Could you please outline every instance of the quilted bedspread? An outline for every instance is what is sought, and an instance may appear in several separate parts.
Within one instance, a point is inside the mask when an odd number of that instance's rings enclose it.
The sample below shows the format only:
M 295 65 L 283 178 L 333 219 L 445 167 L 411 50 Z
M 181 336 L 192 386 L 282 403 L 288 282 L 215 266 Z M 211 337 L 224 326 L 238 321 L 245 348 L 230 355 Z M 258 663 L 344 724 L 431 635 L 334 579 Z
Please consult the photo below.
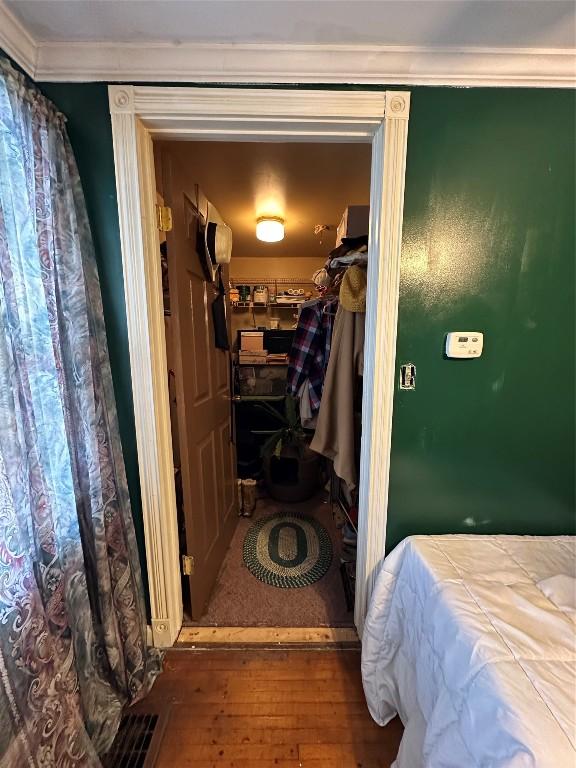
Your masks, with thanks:
M 402 542 L 385 560 L 374 590 L 363 635 L 362 670 L 364 687 L 371 714 L 378 723 L 385 724 L 398 713 L 406 728 L 394 768 L 574 768 L 576 764 L 576 699 L 575 590 L 576 538 L 566 537 L 452 535 L 411 537 Z

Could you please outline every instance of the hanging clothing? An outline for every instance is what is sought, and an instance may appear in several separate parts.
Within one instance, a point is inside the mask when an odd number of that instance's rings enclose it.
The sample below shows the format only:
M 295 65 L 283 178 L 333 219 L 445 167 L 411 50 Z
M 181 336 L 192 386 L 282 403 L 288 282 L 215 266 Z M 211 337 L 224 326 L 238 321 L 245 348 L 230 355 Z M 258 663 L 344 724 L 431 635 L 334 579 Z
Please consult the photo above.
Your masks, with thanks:
M 368 235 L 363 235 L 352 238 L 343 238 L 340 244 L 333 249 L 329 254 L 328 261 L 341 258 L 353 251 L 367 251 L 368 243 Z
M 315 285 L 316 289 L 320 291 L 327 288 L 330 285 L 331 279 L 325 267 L 321 267 L 323 268 L 316 270 L 312 277 L 312 280 Z
M 5 768 L 52 766 L 94 768 L 115 737 L 123 706 L 145 695 L 160 667 L 160 655 L 146 648 L 146 622 L 141 575 L 121 448 L 96 264 L 81 185 L 62 117 L 42 94 L 4 60 L 0 59 L 0 435 L 0 709 L 0 764 Z
M 311 449 L 334 461 L 334 472 L 347 483 L 349 490 L 354 490 L 358 483 L 359 427 L 355 413 L 355 405 L 358 401 L 359 378 L 363 372 L 365 323 L 365 312 L 349 312 L 339 305 L 334 325 L 331 353 L 325 379 L 321 405 L 318 416 L 315 434 L 310 445 Z
M 287 392 L 297 398 L 301 386 L 305 379 L 309 379 L 309 387 L 310 407 L 315 414 L 320 407 L 326 369 L 329 359 L 335 308 L 338 302 L 334 300 L 328 302 L 317 300 L 302 306 L 288 359 Z
M 358 265 L 353 265 L 347 269 L 344 275 L 340 286 L 339 295 L 340 305 L 345 309 L 351 312 L 366 312 L 367 282 L 367 274 L 366 269 Z
M 310 401 L 309 380 L 305 379 L 300 388 L 298 394 L 300 423 L 304 429 L 314 429 L 317 421 L 317 414 L 312 411 Z
M 226 296 L 222 278 L 221 267 L 217 269 L 218 275 L 218 285 L 217 294 L 211 304 L 215 348 L 225 350 L 229 350 L 228 330 L 226 312 Z
M 334 258 L 330 260 L 329 267 L 333 269 L 345 268 L 354 265 L 361 265 L 366 266 L 368 262 L 368 258 L 367 249 L 364 251 L 349 251 L 346 255 Z
M 366 267 L 368 260 L 368 234 L 354 238 L 344 238 L 340 244 L 331 251 L 323 268 L 314 273 L 313 280 L 318 291 L 323 295 L 337 295 L 343 277 L 348 267 L 358 264 Z

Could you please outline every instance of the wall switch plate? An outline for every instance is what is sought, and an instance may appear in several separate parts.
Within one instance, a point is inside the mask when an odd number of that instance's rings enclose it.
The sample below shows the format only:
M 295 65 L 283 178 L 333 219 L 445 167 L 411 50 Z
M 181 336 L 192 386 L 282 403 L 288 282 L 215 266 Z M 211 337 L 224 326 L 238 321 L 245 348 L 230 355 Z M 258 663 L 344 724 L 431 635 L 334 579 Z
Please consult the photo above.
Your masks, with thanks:
M 400 376 L 399 387 L 403 390 L 414 390 L 416 381 L 416 366 L 412 363 L 407 363 L 400 366 Z
M 445 353 L 447 357 L 465 359 L 476 358 L 481 356 L 483 348 L 483 333 L 479 332 L 449 332 L 446 337 Z

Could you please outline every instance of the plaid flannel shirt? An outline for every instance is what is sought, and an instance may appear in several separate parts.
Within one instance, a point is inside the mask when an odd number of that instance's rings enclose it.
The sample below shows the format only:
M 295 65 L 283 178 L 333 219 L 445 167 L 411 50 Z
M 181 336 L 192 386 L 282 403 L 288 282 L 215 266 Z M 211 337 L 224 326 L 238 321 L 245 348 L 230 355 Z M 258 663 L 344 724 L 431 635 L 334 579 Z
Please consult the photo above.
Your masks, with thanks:
M 304 381 L 308 378 L 309 386 L 310 406 L 314 413 L 319 411 L 325 374 L 328 363 L 330 351 L 334 314 L 337 304 L 337 300 L 326 302 L 320 300 L 313 304 L 302 307 L 288 359 L 287 389 L 288 393 L 296 397 Z

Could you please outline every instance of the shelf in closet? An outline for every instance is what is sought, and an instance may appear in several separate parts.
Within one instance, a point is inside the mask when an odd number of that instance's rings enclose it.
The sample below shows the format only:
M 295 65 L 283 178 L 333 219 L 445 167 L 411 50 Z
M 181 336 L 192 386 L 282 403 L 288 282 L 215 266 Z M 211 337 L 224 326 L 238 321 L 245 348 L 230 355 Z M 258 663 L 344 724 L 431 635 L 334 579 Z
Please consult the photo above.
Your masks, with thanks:
M 276 295 L 286 293 L 288 288 L 297 288 L 302 290 L 301 297 L 305 294 L 313 295 L 315 286 L 310 277 L 284 277 L 256 276 L 248 278 L 238 278 L 230 277 L 230 286 L 235 287 L 242 285 L 251 287 L 261 285 L 267 286 L 271 295 Z M 250 310 L 274 308 L 298 309 L 302 302 L 278 302 L 256 303 L 251 300 L 231 302 L 232 309 L 244 310 L 248 309 Z
M 285 399 L 285 395 L 236 395 L 232 398 L 234 402 L 256 402 L 260 401 L 273 402 L 280 402 Z
M 299 286 L 314 286 L 313 280 L 309 277 L 295 276 L 297 277 L 274 277 L 266 276 L 264 277 L 236 278 L 232 277 L 229 278 L 230 284 L 234 287 L 241 285 L 266 285 Z
M 299 308 L 303 302 L 293 303 L 276 302 L 264 304 L 247 301 L 240 301 L 238 302 L 232 302 L 231 305 L 232 309 L 264 309 L 271 308 L 294 309 Z
M 278 433 L 279 429 L 274 429 L 270 430 L 250 430 L 251 434 L 256 435 L 262 436 L 271 435 Z

